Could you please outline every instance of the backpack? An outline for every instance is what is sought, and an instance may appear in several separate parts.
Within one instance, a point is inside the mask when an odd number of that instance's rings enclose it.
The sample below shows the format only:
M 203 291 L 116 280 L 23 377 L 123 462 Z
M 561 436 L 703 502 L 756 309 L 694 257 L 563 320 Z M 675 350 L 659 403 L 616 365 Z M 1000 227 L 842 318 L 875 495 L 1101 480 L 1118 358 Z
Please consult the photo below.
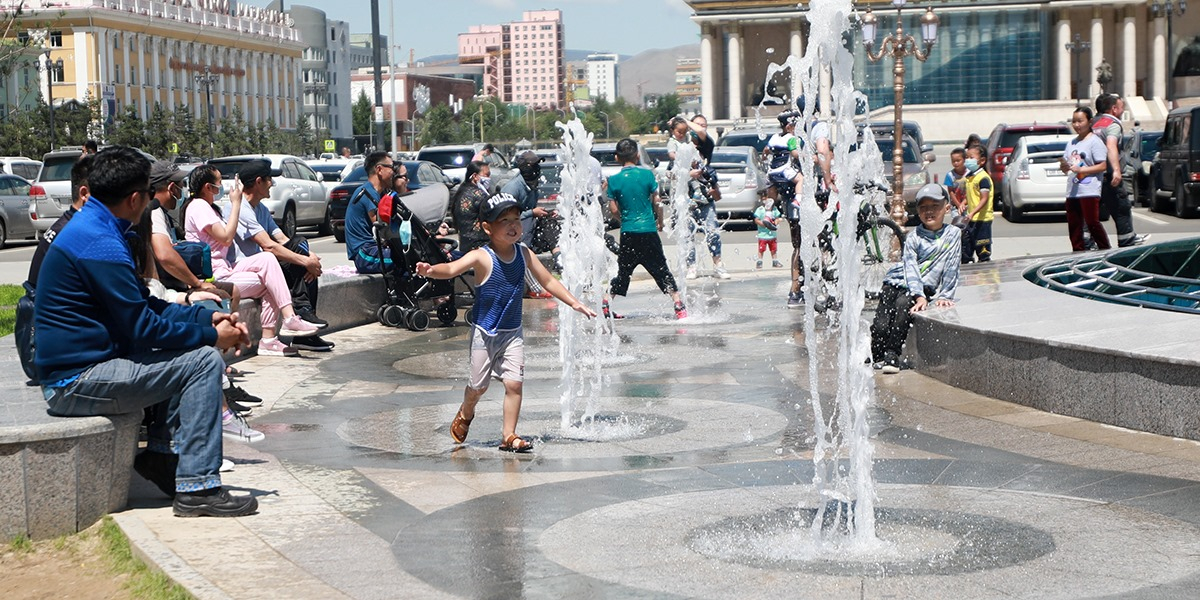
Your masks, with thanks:
M 34 314 L 35 290 L 28 280 L 22 284 L 26 292 L 18 301 L 16 310 L 14 335 L 19 358 L 23 371 L 30 380 L 34 381 L 38 380 L 35 363 Z
M 173 247 L 185 263 L 190 271 L 200 280 L 210 280 L 214 277 L 211 261 L 211 250 L 208 244 L 195 241 L 179 241 Z M 165 286 L 172 289 L 183 290 L 188 288 L 187 284 L 181 281 L 162 268 L 161 264 L 157 264 L 159 279 Z

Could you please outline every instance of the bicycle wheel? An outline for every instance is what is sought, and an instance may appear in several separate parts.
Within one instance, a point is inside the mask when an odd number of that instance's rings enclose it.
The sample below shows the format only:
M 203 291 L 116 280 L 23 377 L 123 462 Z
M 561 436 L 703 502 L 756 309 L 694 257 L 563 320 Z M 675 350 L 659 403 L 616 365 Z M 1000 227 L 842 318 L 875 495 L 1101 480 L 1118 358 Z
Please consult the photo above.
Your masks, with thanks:
M 859 248 L 863 262 L 862 281 L 864 292 L 871 298 L 876 297 L 880 291 L 887 272 L 894 264 L 900 261 L 904 235 L 903 230 L 888 217 L 873 217 L 869 227 L 859 241 Z

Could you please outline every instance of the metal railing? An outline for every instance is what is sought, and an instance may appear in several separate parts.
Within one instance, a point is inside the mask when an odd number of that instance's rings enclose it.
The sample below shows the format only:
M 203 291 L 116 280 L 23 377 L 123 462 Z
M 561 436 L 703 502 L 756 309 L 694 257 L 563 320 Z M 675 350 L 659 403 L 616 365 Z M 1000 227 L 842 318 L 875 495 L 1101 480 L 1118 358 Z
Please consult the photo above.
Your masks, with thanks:
M 1200 238 L 1190 238 L 1163 243 L 1062 258 L 1030 268 L 1023 274 L 1027 280 L 1047 288 L 1076 296 L 1113 303 L 1200 315 Z
M 0 0 L 0 11 L 10 11 L 20 7 L 27 12 L 48 11 L 62 11 L 74 9 L 97 8 L 118 11 L 148 17 L 162 18 L 200 26 L 212 26 L 237 32 L 296 42 L 300 41 L 298 31 L 293 28 L 248 17 L 243 17 L 205 10 L 198 7 L 152 0 Z

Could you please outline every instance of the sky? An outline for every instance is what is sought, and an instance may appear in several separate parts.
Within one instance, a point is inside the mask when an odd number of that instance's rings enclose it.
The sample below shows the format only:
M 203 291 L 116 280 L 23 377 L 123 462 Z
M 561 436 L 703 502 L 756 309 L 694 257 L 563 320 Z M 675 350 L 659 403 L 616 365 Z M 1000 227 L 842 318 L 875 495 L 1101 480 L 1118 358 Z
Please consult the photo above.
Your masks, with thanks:
M 395 7 L 395 38 L 392 43 L 402 45 L 398 55 L 406 59 L 412 48 L 417 59 L 432 55 L 457 53 L 457 34 L 466 32 L 470 25 L 501 24 L 520 19 L 524 10 L 557 9 L 562 10 L 567 49 L 602 51 L 633 55 L 648 49 L 667 48 L 699 42 L 699 26 L 690 20 L 691 9 L 681 0 L 380 0 L 381 34 L 388 35 L 391 6 Z M 304 5 L 323 10 L 330 19 L 349 21 L 352 33 L 371 32 L 370 5 L 369 0 L 288 0 L 284 6 Z M 253 4 L 266 5 L 266 0 L 252 0 Z

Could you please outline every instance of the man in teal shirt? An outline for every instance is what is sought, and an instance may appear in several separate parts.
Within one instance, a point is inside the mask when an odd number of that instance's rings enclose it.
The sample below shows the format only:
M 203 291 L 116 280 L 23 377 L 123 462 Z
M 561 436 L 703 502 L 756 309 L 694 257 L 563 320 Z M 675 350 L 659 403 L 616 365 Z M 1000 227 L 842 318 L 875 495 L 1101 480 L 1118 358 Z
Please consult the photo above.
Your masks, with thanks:
M 656 178 L 652 170 L 637 166 L 638 148 L 636 141 L 626 138 L 617 143 L 616 150 L 617 159 L 623 166 L 621 171 L 609 177 L 607 190 L 611 213 L 619 216 L 621 224 L 620 249 L 618 256 L 618 273 L 611 283 L 610 294 L 625 297 L 633 270 L 640 265 L 652 276 L 662 292 L 672 296 L 676 318 L 682 319 L 688 316 L 674 278 L 669 269 L 658 232 L 663 226 Z

